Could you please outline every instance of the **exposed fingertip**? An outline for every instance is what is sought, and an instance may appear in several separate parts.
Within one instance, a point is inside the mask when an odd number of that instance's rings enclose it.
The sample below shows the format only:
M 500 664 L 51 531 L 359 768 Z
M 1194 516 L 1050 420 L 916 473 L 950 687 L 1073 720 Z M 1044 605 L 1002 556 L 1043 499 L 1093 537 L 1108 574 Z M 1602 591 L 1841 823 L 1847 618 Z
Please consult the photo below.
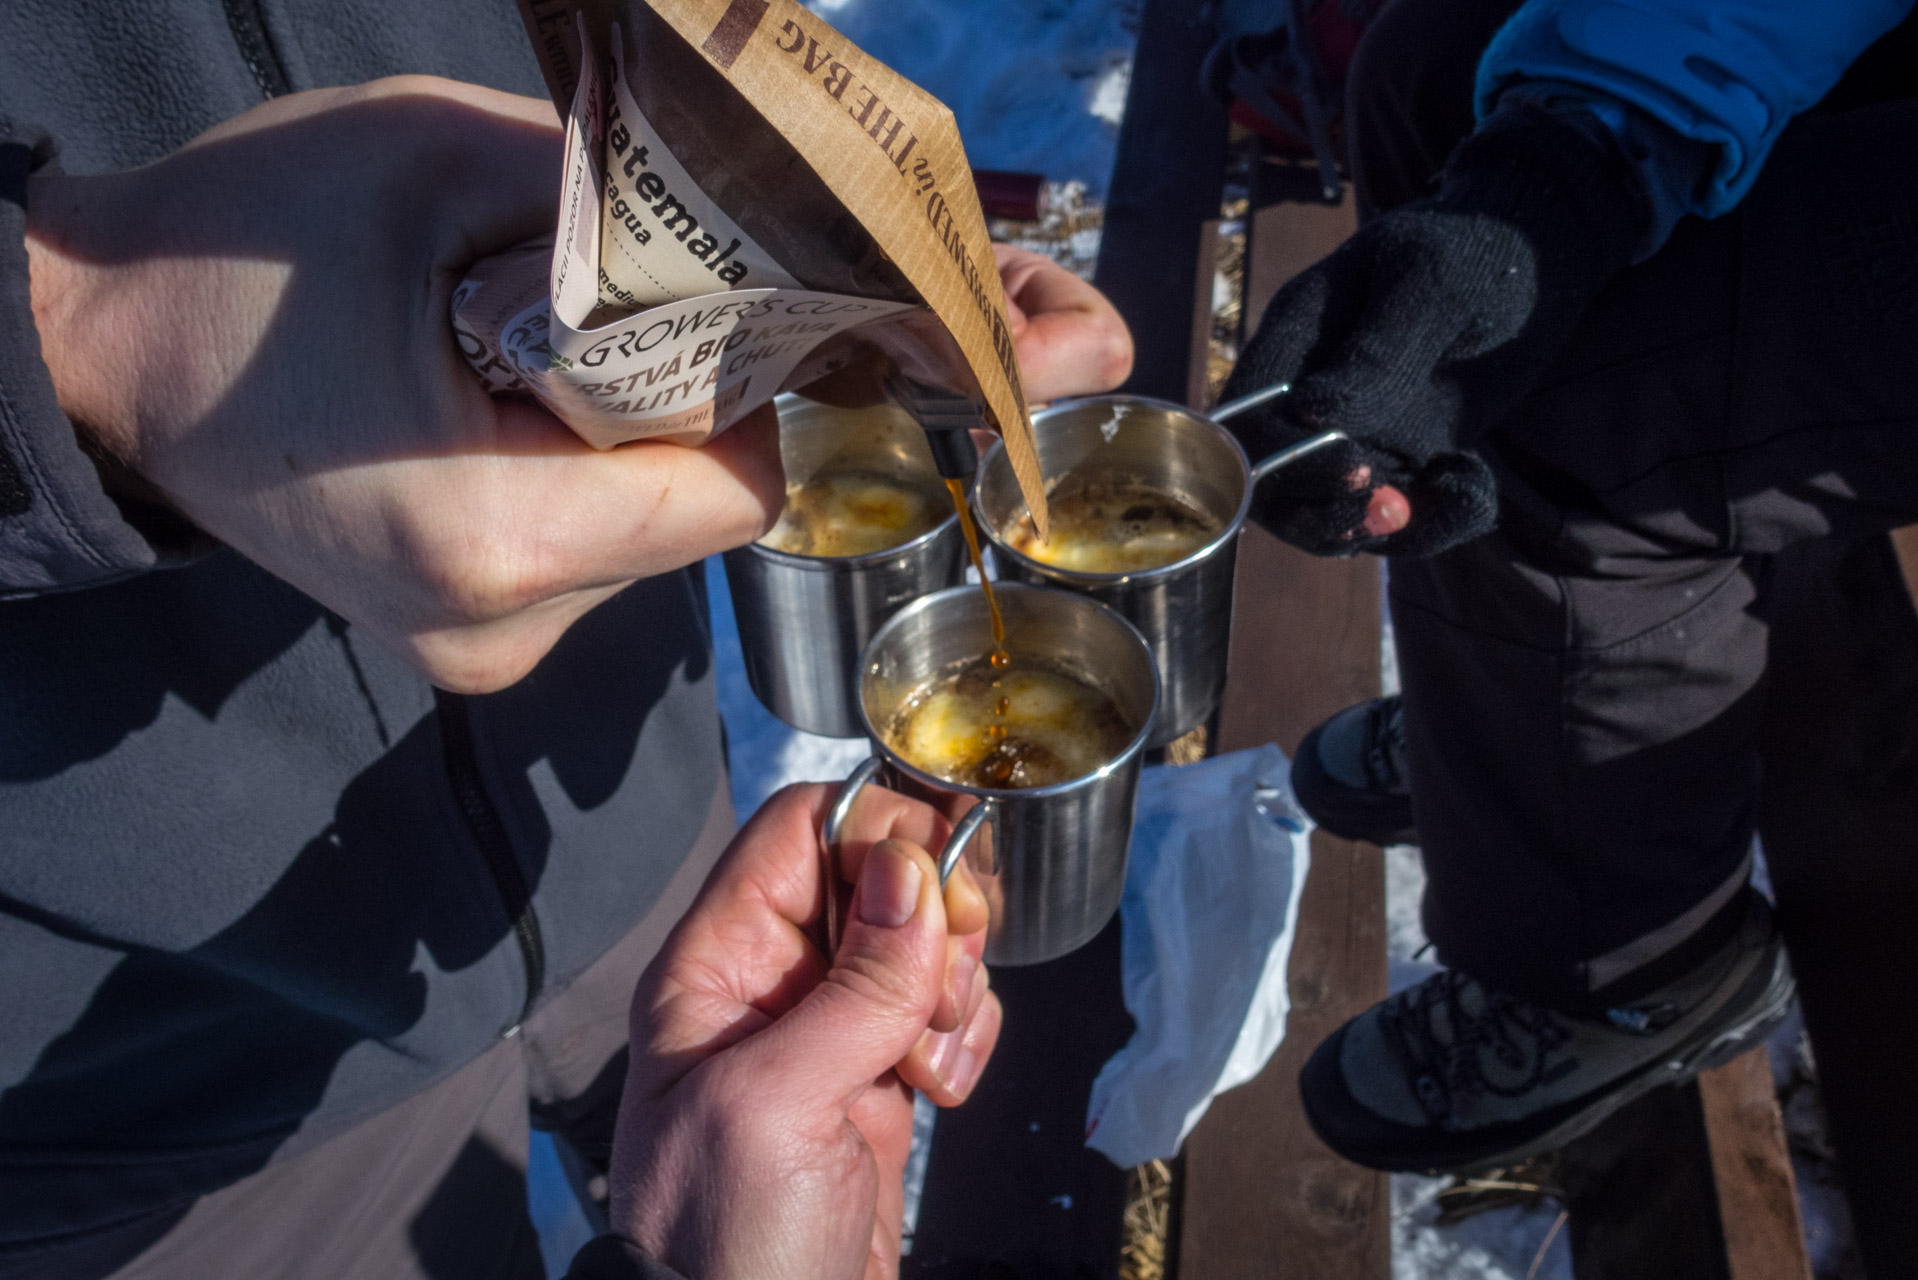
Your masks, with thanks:
M 1365 531 L 1372 536 L 1385 536 L 1399 532 L 1409 523 L 1410 513 L 1409 504 L 1403 494 L 1396 489 L 1388 486 L 1380 486 L 1371 496 L 1364 524 Z

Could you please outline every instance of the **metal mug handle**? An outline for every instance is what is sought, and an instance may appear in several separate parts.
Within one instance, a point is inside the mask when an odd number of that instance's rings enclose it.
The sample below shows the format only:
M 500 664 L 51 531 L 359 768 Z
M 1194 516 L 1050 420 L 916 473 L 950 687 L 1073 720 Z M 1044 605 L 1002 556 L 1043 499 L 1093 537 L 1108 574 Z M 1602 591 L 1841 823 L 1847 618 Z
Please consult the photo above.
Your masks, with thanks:
M 1309 454 L 1348 437 L 1343 431 L 1328 430 L 1291 445 L 1261 460 L 1251 467 L 1251 484 L 1256 485 L 1272 473 Z M 1208 416 L 1215 421 L 1223 421 L 1255 407 L 1288 394 L 1292 390 L 1291 383 L 1281 382 L 1215 407 Z
M 1270 455 L 1252 466 L 1250 470 L 1251 484 L 1256 485 L 1274 472 L 1307 455 L 1339 441 L 1347 439 L 1346 433 L 1339 430 L 1328 430 L 1293 444 Z
M 1290 382 L 1280 382 L 1216 406 L 1206 415 L 1215 421 L 1223 421 L 1257 406 L 1290 393 L 1292 389 Z
M 847 777 L 827 815 L 821 830 L 822 873 L 827 887 L 825 913 L 829 955 L 836 954 L 843 930 L 838 895 L 831 890 L 838 884 L 836 852 L 844 825 L 859 792 L 875 779 L 885 764 L 884 758 L 876 754 L 864 761 Z M 983 825 L 991 819 L 996 806 L 992 799 L 981 799 L 952 829 L 938 858 L 939 880 L 942 888 L 950 878 L 967 846 Z

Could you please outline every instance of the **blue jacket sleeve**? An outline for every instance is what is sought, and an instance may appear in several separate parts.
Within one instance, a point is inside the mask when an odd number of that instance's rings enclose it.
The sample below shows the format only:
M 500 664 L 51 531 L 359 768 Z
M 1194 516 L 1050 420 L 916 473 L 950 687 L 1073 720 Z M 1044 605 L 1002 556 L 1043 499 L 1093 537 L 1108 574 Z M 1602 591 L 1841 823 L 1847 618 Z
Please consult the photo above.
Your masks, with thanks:
M 61 410 L 43 357 L 32 311 L 25 239 L 26 185 L 30 170 L 50 160 L 54 147 L 48 135 L 0 120 L 0 600 L 100 585 L 192 558 L 210 542 L 177 519 L 160 516 L 152 528 L 142 529 L 145 515 L 107 494 L 97 469 L 81 449 L 72 426 Z M 176 547 L 170 535 L 175 524 L 181 528 Z
M 1551 82 L 1556 92 L 1588 95 L 1597 116 L 1618 129 L 1620 104 L 1651 119 L 1658 127 L 1707 149 L 1654 146 L 1651 163 L 1675 167 L 1696 165 L 1701 154 L 1710 159 L 1707 172 L 1654 174 L 1648 185 L 1692 191 L 1686 212 L 1712 217 L 1731 209 L 1749 188 L 1785 123 L 1823 98 L 1858 54 L 1912 11 L 1913 0 L 1586 0 L 1529 0 L 1493 39 L 1477 71 L 1476 108 L 1483 119 L 1507 91 L 1531 82 Z

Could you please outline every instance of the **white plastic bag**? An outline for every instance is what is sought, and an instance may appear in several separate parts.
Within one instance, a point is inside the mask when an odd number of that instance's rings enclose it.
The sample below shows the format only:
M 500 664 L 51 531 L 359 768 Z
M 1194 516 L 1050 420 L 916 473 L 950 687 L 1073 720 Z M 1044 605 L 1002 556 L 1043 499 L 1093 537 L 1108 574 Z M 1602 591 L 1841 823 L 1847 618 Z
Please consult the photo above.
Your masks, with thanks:
M 1288 761 L 1276 746 L 1268 745 L 1187 765 L 1147 769 L 1142 777 L 1123 904 L 1123 995 L 1137 1027 L 1128 1043 L 1105 1064 L 1093 1087 L 1088 1108 L 1087 1143 L 1123 1168 L 1174 1155 L 1216 1094 L 1253 1078 L 1282 1040 L 1288 1006 L 1287 965 L 1296 929 L 1298 902 L 1309 864 L 1309 822 L 1291 794 Z

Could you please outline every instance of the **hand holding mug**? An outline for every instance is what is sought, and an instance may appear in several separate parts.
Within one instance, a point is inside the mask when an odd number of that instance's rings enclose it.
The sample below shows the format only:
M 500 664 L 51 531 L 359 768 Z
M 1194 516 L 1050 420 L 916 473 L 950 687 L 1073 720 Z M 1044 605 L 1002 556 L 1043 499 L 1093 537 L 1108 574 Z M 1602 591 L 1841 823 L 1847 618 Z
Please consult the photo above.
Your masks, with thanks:
M 875 787 L 863 792 L 841 836 L 840 873 L 857 884 L 837 956 L 818 947 L 823 904 L 818 835 L 833 789 L 810 784 L 780 791 L 744 828 L 638 987 L 633 1008 L 632 1054 L 612 1163 L 613 1229 L 682 1273 L 704 1280 L 894 1276 L 897 1264 L 914 1087 L 941 1105 L 955 1105 L 971 1091 L 996 1040 L 1002 1013 L 980 963 L 986 905 L 966 873 L 954 874 L 943 895 L 927 847 L 943 841 L 946 823 L 930 807 Z

